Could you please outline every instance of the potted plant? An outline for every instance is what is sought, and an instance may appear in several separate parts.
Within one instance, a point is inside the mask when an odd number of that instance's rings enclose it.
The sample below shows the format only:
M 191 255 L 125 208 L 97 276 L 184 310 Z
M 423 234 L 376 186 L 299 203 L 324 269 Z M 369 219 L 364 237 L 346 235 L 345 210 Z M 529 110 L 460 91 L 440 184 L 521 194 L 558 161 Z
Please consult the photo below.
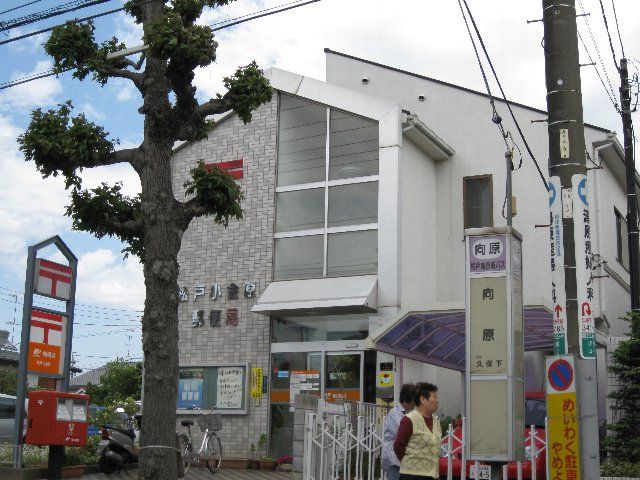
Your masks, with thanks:
M 257 452 L 256 444 L 252 443 L 251 443 L 249 448 L 250 458 L 247 464 L 247 468 L 252 469 L 258 469 L 260 468 L 260 464 L 258 460 L 256 458 L 256 450 Z
M 265 456 L 260 459 L 260 470 L 274 470 L 277 465 L 278 465 L 276 459 L 271 457 L 270 457 Z

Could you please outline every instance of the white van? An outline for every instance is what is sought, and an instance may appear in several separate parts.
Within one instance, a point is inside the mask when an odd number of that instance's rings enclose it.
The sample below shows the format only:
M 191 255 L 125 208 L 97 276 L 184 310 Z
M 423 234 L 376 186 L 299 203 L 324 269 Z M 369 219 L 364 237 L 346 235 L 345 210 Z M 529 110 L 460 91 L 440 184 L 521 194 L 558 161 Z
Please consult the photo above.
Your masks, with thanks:
M 0 394 L 0 442 L 12 442 L 14 433 L 16 409 L 16 397 L 14 396 L 4 394 Z

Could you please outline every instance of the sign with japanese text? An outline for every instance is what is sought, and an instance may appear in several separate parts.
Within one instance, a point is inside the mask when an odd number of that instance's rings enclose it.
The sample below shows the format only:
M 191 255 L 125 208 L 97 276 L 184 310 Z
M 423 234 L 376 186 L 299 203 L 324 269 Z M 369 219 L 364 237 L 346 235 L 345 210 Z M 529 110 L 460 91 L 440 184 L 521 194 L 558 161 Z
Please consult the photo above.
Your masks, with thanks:
M 548 420 L 547 429 L 547 447 L 548 463 L 550 478 L 556 480 L 580 480 L 580 457 L 578 411 L 577 398 L 575 386 L 574 356 L 560 356 L 548 357 L 546 361 L 547 381 L 547 396 L 546 400 Z
M 242 400 L 244 391 L 244 369 L 240 367 L 219 367 L 217 375 L 217 397 L 216 406 L 220 409 L 241 409 L 243 404 Z
M 61 300 L 69 300 L 71 295 L 72 269 L 70 266 L 63 265 L 43 259 L 36 259 L 35 293 Z
M 30 330 L 27 369 L 29 373 L 59 375 L 63 375 L 64 362 L 63 362 L 65 339 L 66 335 L 67 317 L 60 314 L 33 309 L 30 321 Z
M 466 370 L 466 413 L 469 429 L 469 440 L 465 447 L 471 460 L 495 461 L 521 460 L 524 455 L 524 388 L 523 369 L 524 355 L 522 277 L 522 249 L 520 236 L 511 227 L 488 229 L 486 235 L 476 234 L 476 230 L 467 231 L 466 240 Z
M 568 352 L 567 347 L 567 327 L 566 304 L 563 239 L 563 217 L 561 195 L 562 186 L 558 176 L 549 178 L 548 184 L 549 188 L 550 250 L 550 262 L 552 277 L 553 325 L 554 337 L 554 355 L 564 355 Z
M 292 370 L 290 373 L 290 403 L 293 407 L 295 399 L 295 396 L 299 394 L 306 394 L 320 396 L 320 370 Z
M 579 345 L 581 358 L 590 359 L 596 359 L 595 325 L 592 304 L 594 296 L 594 284 L 592 274 L 592 247 L 590 214 L 587 196 L 587 175 L 572 175 L 574 236 L 576 267 L 577 300 L 579 321 Z
M 262 398 L 263 380 L 263 369 L 260 367 L 252 367 L 251 370 L 250 391 L 252 398 L 257 399 Z
M 471 314 L 472 321 L 470 327 L 470 374 L 507 374 L 507 352 L 508 344 L 506 284 L 506 277 L 470 278 Z
M 505 235 L 489 235 L 483 236 L 471 237 L 469 243 L 469 270 L 470 274 L 481 274 L 504 272 L 506 269 L 506 256 Z

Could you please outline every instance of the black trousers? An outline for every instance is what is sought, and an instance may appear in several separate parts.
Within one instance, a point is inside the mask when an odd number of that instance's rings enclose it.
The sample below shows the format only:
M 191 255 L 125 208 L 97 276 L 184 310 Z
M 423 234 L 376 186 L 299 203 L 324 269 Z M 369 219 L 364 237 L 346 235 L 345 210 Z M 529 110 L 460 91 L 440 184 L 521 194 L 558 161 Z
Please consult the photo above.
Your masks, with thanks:
M 428 476 L 413 475 L 407 474 L 402 474 L 401 472 L 399 479 L 402 480 L 435 480 L 434 477 Z

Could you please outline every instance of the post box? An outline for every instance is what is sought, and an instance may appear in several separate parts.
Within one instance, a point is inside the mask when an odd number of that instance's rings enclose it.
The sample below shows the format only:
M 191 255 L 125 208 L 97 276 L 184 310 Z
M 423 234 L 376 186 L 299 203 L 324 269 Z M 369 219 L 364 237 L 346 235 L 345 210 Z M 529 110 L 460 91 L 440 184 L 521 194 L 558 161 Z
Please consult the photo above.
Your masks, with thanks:
M 82 446 L 86 444 L 87 438 L 88 406 L 90 396 L 86 395 L 44 390 L 29 392 L 29 403 L 27 421 L 26 444 L 39 445 Z

